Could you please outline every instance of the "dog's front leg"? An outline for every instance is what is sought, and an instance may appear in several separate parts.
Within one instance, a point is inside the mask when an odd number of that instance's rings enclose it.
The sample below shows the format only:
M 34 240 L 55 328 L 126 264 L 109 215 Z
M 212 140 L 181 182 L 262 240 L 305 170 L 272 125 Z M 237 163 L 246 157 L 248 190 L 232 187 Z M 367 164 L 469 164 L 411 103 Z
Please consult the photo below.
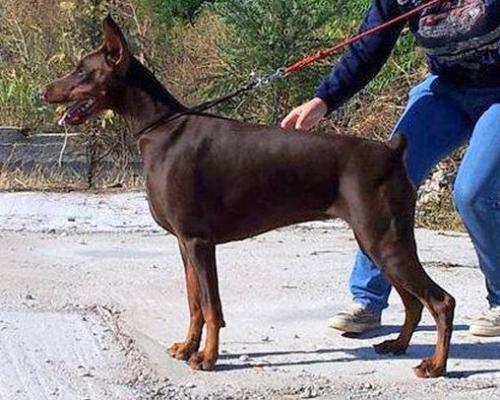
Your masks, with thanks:
M 192 369 L 212 370 L 214 367 L 218 357 L 219 343 L 219 332 L 221 328 L 225 326 L 219 294 L 215 250 L 215 245 L 207 241 L 199 239 L 191 239 L 184 241 L 186 254 L 198 279 L 200 292 L 200 301 L 203 317 L 207 327 L 207 334 L 204 349 L 193 354 L 188 361 Z
M 179 240 L 179 245 L 185 270 L 185 275 L 190 315 L 190 322 L 186 340 L 180 343 L 176 343 L 170 347 L 169 352 L 172 357 L 181 360 L 188 360 L 192 354 L 198 351 L 200 344 L 204 322 L 201 305 L 201 299 L 200 286 L 197 275 L 188 256 L 185 243 Z

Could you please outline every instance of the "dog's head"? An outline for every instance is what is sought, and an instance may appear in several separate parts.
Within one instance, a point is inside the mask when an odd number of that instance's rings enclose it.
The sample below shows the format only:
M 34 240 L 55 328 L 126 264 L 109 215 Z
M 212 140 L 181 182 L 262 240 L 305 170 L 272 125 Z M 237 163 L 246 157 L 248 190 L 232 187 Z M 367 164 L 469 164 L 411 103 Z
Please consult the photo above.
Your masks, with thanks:
M 98 49 L 83 57 L 69 74 L 47 85 L 42 94 L 43 100 L 49 103 L 56 104 L 72 103 L 61 118 L 59 124 L 79 125 L 96 115 L 105 110 L 113 108 L 115 94 L 113 88 L 118 79 L 126 75 L 129 67 L 130 57 L 126 41 L 119 27 L 109 15 L 103 23 L 104 42 Z

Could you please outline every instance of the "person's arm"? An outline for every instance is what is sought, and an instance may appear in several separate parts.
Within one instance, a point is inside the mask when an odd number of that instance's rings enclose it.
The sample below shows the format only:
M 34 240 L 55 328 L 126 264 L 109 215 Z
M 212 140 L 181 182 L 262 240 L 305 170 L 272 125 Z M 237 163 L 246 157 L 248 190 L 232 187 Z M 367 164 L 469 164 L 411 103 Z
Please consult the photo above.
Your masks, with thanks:
M 315 94 L 326 103 L 328 112 L 337 109 L 364 87 L 376 76 L 389 57 L 405 24 L 403 22 L 370 35 L 352 45 L 331 72 L 323 81 Z M 362 32 L 368 30 L 400 15 L 400 10 L 397 0 L 373 0 L 372 4 L 359 31 Z
M 291 111 L 284 119 L 281 124 L 282 128 L 308 130 L 313 127 L 328 113 L 338 108 L 355 94 L 362 89 L 375 77 L 389 57 L 405 24 L 402 22 L 382 31 L 373 34 L 352 45 L 332 71 L 323 81 L 316 92 L 316 97 Z M 359 31 L 362 32 L 386 22 L 401 14 L 397 0 L 373 0 L 372 4 Z

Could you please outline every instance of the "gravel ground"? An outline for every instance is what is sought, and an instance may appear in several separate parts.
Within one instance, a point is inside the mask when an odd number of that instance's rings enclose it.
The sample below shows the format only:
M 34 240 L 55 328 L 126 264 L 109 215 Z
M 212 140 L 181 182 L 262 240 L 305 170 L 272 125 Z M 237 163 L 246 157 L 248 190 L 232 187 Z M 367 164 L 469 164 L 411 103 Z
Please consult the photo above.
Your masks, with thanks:
M 227 325 L 221 335 L 221 357 L 215 372 L 192 372 L 184 363 L 168 358 L 165 348 L 182 338 L 187 325 L 187 309 L 182 268 L 175 238 L 161 232 L 151 220 L 143 193 L 109 194 L 83 194 L 19 193 L 0 195 L 0 240 L 2 252 L 0 267 L 0 400 L 89 399 L 93 400 L 127 399 L 400 399 L 500 399 L 500 339 L 473 338 L 467 331 L 467 324 L 486 306 L 484 285 L 471 244 L 466 234 L 418 230 L 419 255 L 433 278 L 456 296 L 458 303 L 448 377 L 431 380 L 418 380 L 410 369 L 433 351 L 436 330 L 430 316 L 426 313 L 406 355 L 397 357 L 376 355 L 371 345 L 396 335 L 404 314 L 397 294 L 390 297 L 390 307 L 384 314 L 382 328 L 372 334 L 354 338 L 345 337 L 327 328 L 325 322 L 337 310 L 349 304 L 347 285 L 355 244 L 350 231 L 341 224 L 331 222 L 300 225 L 275 231 L 246 241 L 220 246 L 218 253 L 221 293 Z

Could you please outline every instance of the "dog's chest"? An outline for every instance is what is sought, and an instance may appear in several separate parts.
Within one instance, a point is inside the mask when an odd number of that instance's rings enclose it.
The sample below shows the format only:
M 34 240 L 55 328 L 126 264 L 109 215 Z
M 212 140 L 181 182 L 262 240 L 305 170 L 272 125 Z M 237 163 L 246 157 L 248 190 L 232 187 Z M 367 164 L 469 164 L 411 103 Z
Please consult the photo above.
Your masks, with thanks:
M 174 232 L 173 224 L 170 220 L 168 211 L 166 205 L 161 200 L 160 196 L 154 188 L 154 184 L 151 184 L 147 178 L 146 189 L 148 199 L 148 203 L 151 214 L 156 223 L 164 229 L 173 234 Z

